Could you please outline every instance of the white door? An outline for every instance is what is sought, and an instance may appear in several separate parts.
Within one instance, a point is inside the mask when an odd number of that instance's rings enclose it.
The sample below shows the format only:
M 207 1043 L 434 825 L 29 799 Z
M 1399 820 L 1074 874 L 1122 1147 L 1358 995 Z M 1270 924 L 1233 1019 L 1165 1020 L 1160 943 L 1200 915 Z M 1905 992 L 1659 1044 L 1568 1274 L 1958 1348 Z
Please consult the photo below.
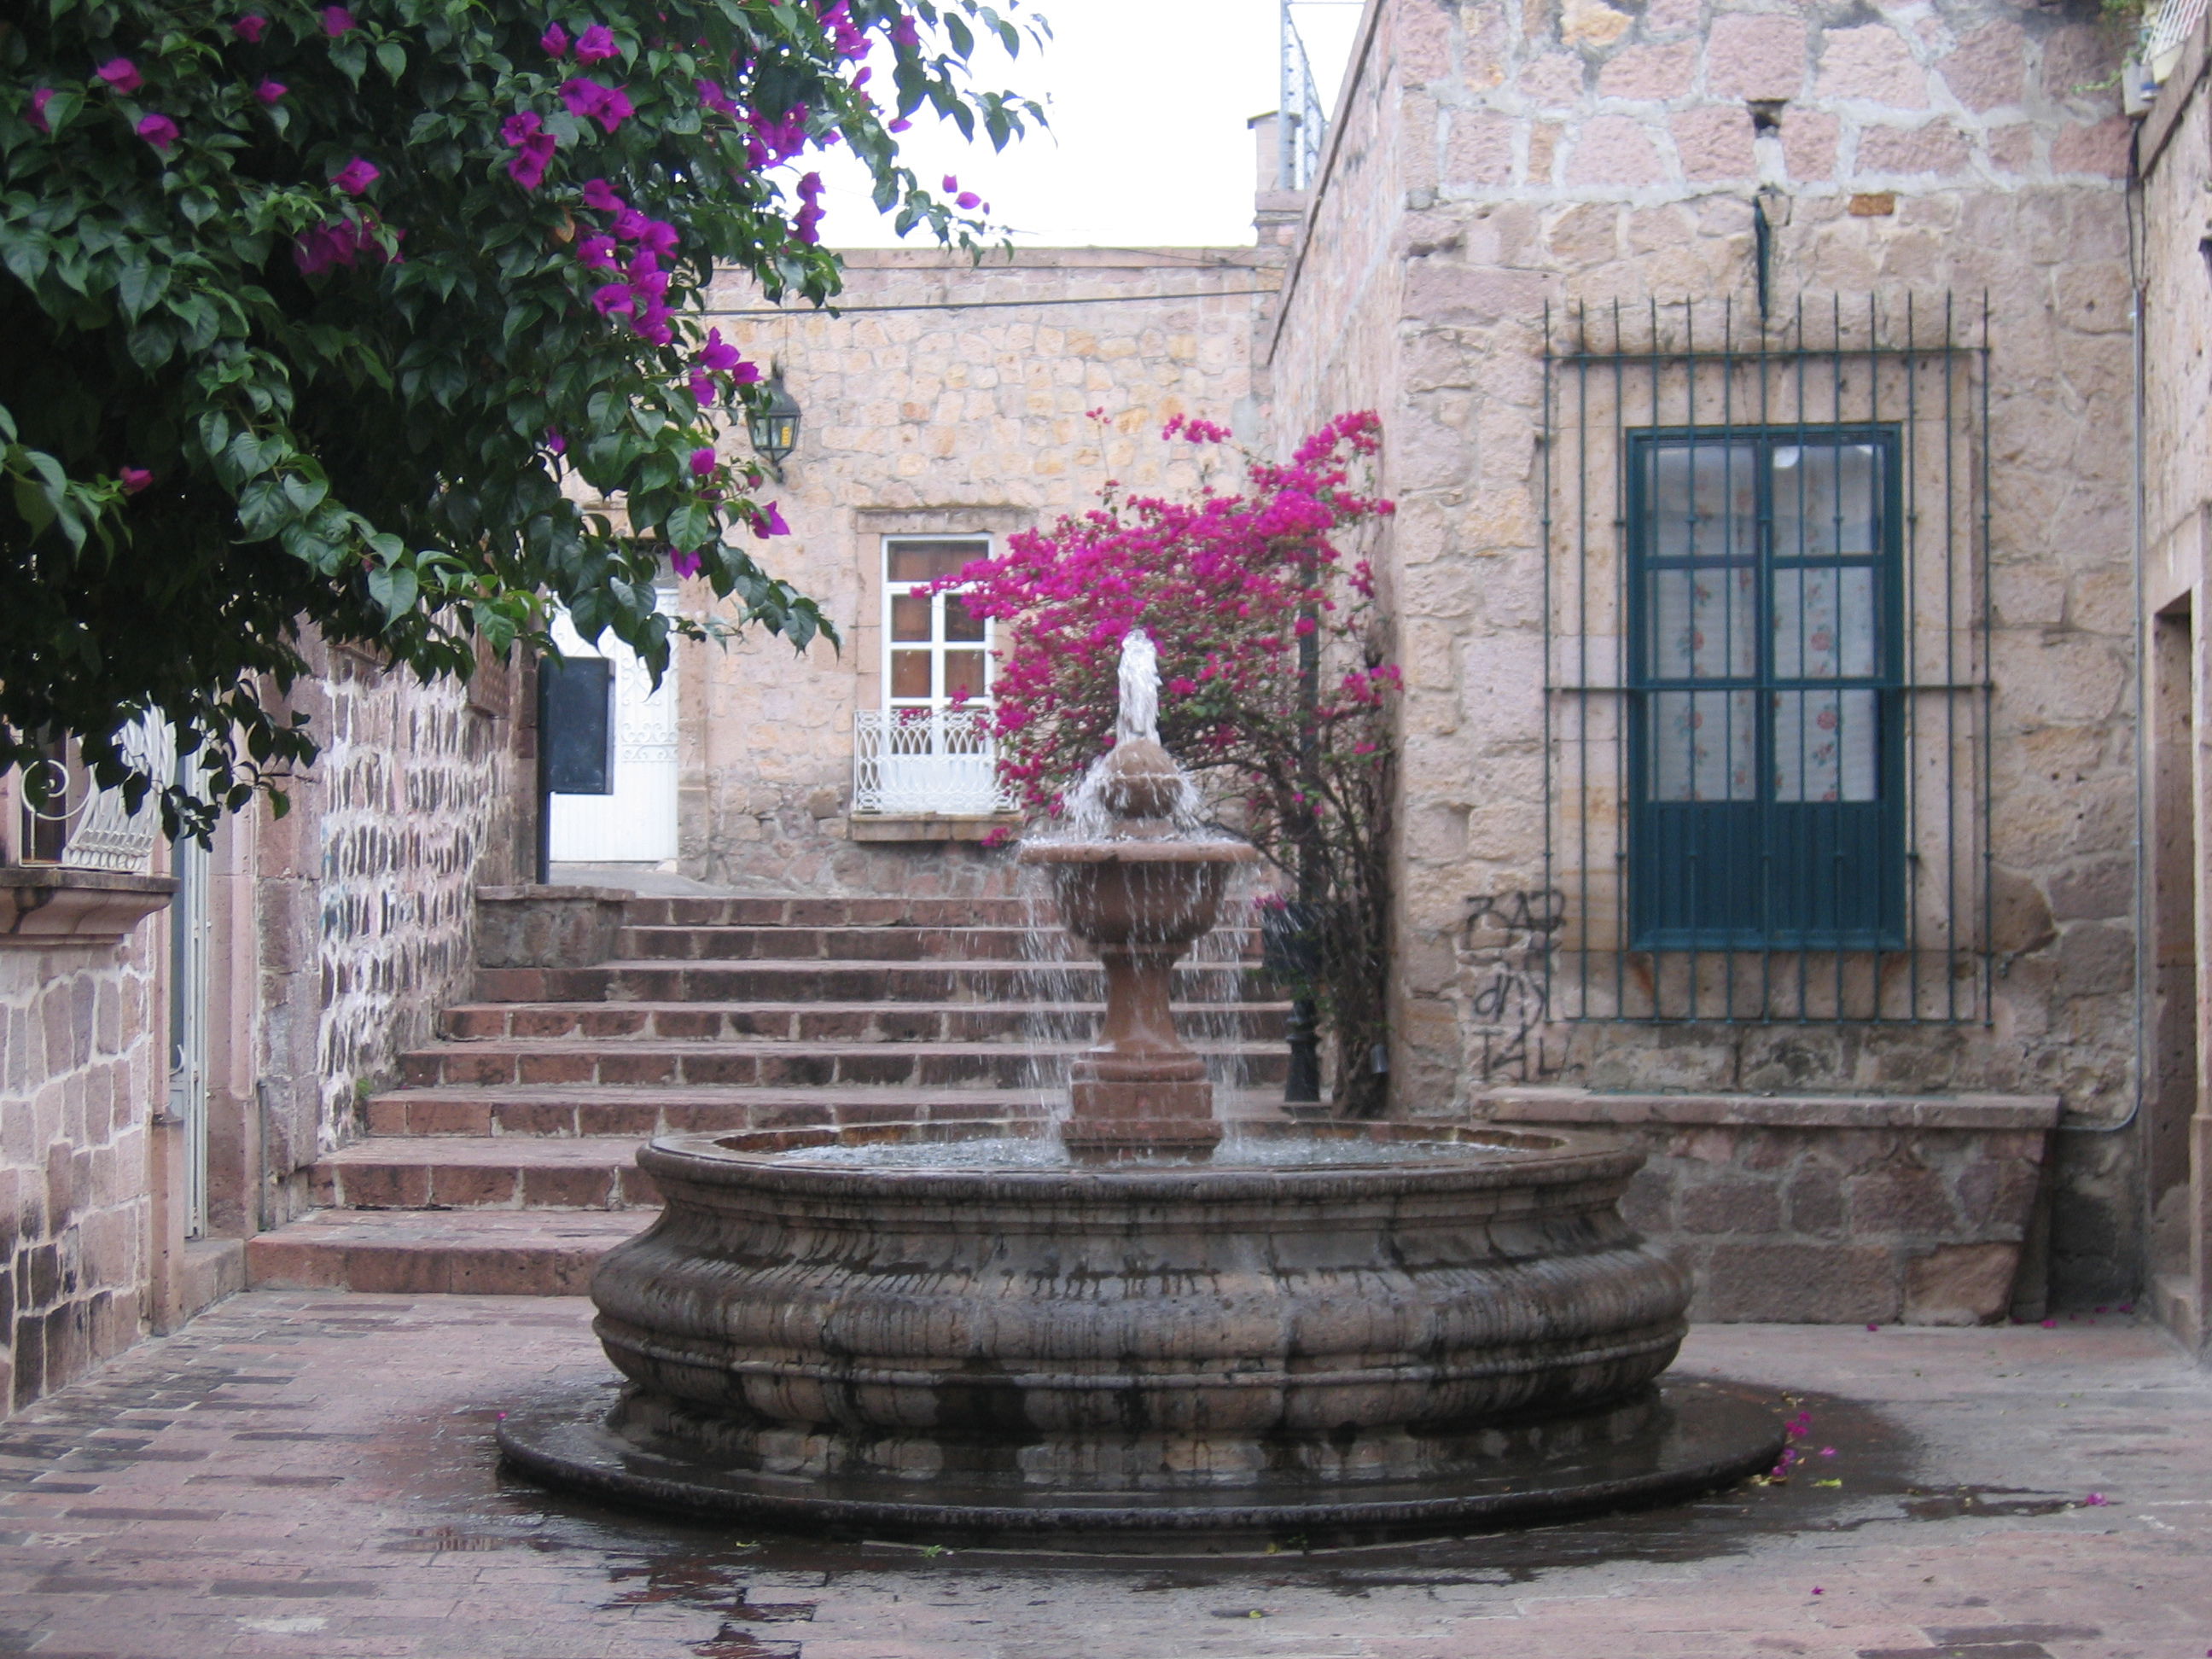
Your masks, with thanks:
M 606 795 L 552 795 L 550 858 L 556 862 L 663 864 L 678 857 L 678 726 L 677 665 L 673 658 L 657 690 L 640 658 L 610 633 L 593 644 L 585 644 L 563 613 L 555 620 L 552 634 L 564 656 L 605 657 L 611 661 L 614 709 L 612 792 Z M 673 602 L 673 591 L 660 589 L 659 605 L 665 612 Z

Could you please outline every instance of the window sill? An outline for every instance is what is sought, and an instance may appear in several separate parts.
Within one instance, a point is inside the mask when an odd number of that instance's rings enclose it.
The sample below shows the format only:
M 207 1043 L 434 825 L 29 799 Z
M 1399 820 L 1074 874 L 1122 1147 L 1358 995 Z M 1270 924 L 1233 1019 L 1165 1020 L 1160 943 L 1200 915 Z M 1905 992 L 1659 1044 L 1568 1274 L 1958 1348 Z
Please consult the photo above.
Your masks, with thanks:
M 854 813 L 848 817 L 848 836 L 851 842 L 927 843 L 984 841 L 1003 830 L 1009 836 L 1018 832 L 1024 821 L 1020 814 L 1010 813 L 972 815 Z
M 57 945 L 111 946 L 120 943 L 141 921 L 168 904 L 179 884 L 173 878 L 51 866 L 0 866 L 0 947 L 51 948 Z

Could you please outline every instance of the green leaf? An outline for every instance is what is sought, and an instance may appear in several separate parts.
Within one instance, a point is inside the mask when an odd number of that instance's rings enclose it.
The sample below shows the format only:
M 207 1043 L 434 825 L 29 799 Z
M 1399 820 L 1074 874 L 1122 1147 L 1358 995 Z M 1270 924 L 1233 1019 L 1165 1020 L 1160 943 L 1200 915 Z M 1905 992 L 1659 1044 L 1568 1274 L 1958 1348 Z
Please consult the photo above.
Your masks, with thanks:
M 406 65 L 406 54 L 404 49 L 395 42 L 387 40 L 378 45 L 375 50 L 377 61 L 390 80 L 396 84 L 402 79 Z
M 369 571 L 367 580 L 371 598 L 384 611 L 390 621 L 394 623 L 414 608 L 419 592 L 418 578 L 412 568 L 401 564 Z

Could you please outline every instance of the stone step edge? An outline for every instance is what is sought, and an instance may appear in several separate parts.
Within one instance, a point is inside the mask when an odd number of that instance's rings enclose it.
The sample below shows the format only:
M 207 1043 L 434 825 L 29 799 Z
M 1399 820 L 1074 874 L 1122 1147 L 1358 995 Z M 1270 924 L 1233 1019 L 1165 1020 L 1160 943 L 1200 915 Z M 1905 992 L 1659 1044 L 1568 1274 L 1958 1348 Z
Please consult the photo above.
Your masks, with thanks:
M 592 1272 L 606 1251 L 650 1225 L 657 1210 L 600 1212 L 391 1212 L 320 1211 L 246 1241 L 246 1279 L 248 1288 L 347 1291 L 379 1294 L 489 1294 L 580 1297 L 587 1291 Z

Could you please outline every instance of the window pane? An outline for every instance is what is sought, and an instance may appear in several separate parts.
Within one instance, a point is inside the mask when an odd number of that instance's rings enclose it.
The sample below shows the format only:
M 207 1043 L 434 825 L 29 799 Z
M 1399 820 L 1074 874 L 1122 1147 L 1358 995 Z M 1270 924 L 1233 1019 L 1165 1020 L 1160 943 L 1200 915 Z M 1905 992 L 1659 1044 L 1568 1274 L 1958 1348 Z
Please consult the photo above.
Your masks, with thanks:
M 945 673 L 945 696 L 951 700 L 981 696 L 987 689 L 986 654 L 976 651 L 948 651 L 944 654 Z
M 1757 446 L 1749 442 L 1717 442 L 1652 445 L 1648 451 L 1648 509 L 1651 534 L 1650 556 L 1664 559 L 1748 557 L 1754 553 Z
M 954 641 L 982 641 L 986 637 L 984 619 L 970 615 L 958 594 L 947 594 L 945 598 L 945 639 Z
M 1652 572 L 1648 580 L 1650 674 L 1660 679 L 1749 677 L 1756 672 L 1755 571 L 1749 567 L 1704 569 L 1662 569 Z
M 927 582 L 957 574 L 969 562 L 988 556 L 988 541 L 976 540 L 901 540 L 886 544 L 887 579 L 894 582 Z
M 891 599 L 891 638 L 894 641 L 927 643 L 930 641 L 932 602 L 927 597 L 908 594 L 895 594 Z
M 1870 677 L 1879 671 L 1875 569 L 1863 566 L 1836 568 L 1783 569 L 1775 572 L 1773 614 L 1775 678 L 1786 680 Z
M 1881 451 L 1872 444 L 1778 446 L 1774 452 L 1773 499 L 1776 558 L 1835 555 L 1871 555 L 1879 550 L 1878 531 L 1881 496 Z
M 931 653 L 927 651 L 897 650 L 890 653 L 890 694 L 892 697 L 904 699 L 927 699 L 932 696 L 931 671 Z
M 1774 797 L 1779 802 L 1872 801 L 1877 798 L 1878 722 L 1873 690 L 1777 692 L 1772 700 L 1775 719 Z
M 1660 692 L 1650 696 L 1649 790 L 1651 799 L 1662 801 L 1750 800 L 1755 797 L 1755 692 Z

